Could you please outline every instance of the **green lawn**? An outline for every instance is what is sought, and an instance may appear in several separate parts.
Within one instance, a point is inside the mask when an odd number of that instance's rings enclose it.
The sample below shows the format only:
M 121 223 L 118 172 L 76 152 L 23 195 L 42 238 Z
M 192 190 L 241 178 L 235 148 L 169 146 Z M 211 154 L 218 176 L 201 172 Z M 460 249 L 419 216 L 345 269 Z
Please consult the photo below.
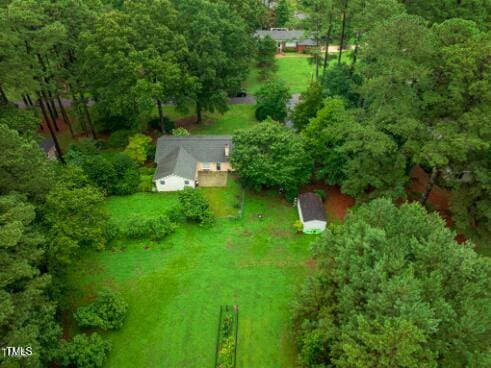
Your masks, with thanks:
M 229 105 L 229 110 L 223 114 L 217 112 L 213 113 L 205 113 L 204 118 L 205 121 L 200 125 L 194 124 L 188 127 L 192 134 L 201 135 L 224 135 L 233 134 L 236 130 L 249 127 L 257 123 L 255 116 L 255 105 L 241 105 Z M 192 117 L 195 112 L 191 109 L 186 113 L 178 112 L 174 106 L 165 106 L 165 112 L 171 119 L 176 120 Z
M 241 187 L 237 180 L 230 175 L 229 177 L 226 188 L 219 187 L 199 188 L 199 189 L 210 204 L 210 208 L 217 218 L 231 217 L 237 217 L 239 213 L 242 195 Z
M 315 237 L 295 234 L 291 226 L 298 216 L 292 206 L 271 195 L 247 193 L 243 218 L 239 220 L 219 220 L 213 228 L 206 229 L 196 225 L 181 225 L 178 231 L 160 244 L 150 244 L 147 250 L 140 243 L 127 242 L 125 250 L 113 249 L 98 253 L 91 252 L 81 257 L 74 273 L 70 275 L 68 284 L 72 286 L 66 305 L 72 308 L 91 297 L 103 286 L 109 286 L 120 291 L 129 302 L 129 312 L 123 328 L 119 331 L 106 334 L 113 347 L 106 367 L 141 367 L 196 368 L 213 367 L 219 309 L 222 304 L 238 304 L 240 310 L 238 346 L 238 368 L 296 367 L 296 354 L 289 327 L 290 306 L 295 294 L 310 269 L 309 246 Z M 139 194 L 127 197 L 110 198 L 106 206 L 115 221 L 123 224 L 130 215 L 151 216 L 175 205 L 175 194 Z M 265 214 L 261 221 L 257 214 Z
M 304 54 L 288 53 L 283 57 L 276 59 L 278 67 L 275 77 L 285 82 L 290 89 L 290 93 L 300 93 L 305 91 L 310 83 L 315 77 L 315 65 L 311 64 L 309 56 Z M 264 85 L 265 81 L 259 79 L 258 76 L 257 69 L 253 68 L 252 69 L 248 79 L 244 84 L 244 88 L 251 94 L 255 94 Z M 343 62 L 350 62 L 350 52 L 344 52 L 342 58 Z M 337 54 L 330 54 L 330 65 L 337 63 Z
M 249 127 L 257 123 L 255 116 L 255 105 L 230 105 L 228 110 L 225 114 L 215 113 L 211 114 L 211 113 L 206 114 L 207 120 L 203 125 L 195 126 L 191 130 L 192 134 L 207 135 L 233 134 L 237 130 Z

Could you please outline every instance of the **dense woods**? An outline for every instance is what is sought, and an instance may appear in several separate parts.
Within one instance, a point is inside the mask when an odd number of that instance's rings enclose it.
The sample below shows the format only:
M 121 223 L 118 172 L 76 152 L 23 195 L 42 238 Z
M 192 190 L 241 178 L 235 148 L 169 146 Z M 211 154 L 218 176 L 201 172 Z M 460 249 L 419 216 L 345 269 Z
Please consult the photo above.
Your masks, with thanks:
M 83 250 L 101 250 L 118 235 L 108 225 L 109 217 L 102 205 L 107 196 L 151 191 L 151 176 L 143 165 L 156 151 L 149 137 L 141 134 L 155 110 L 158 114 L 157 126 L 163 134 L 188 135 L 188 130 L 173 127 L 163 108 L 172 102 L 179 110 L 194 109 L 197 123 L 202 125 L 205 112 L 226 112 L 230 96 L 236 95 L 254 66 L 266 85 L 258 91 L 256 116 L 262 123 L 234 135 L 233 164 L 246 188 L 275 190 L 291 201 L 301 186 L 311 182 L 337 185 L 361 204 L 342 225 L 333 226 L 316 246 L 317 274 L 309 278 L 295 308 L 293 323 L 302 362 L 306 367 L 484 367 L 491 365 L 488 345 L 490 326 L 490 264 L 473 250 L 473 243 L 489 247 L 491 240 L 491 37 L 490 30 L 491 4 L 489 0 L 454 1 L 444 0 L 301 0 L 297 1 L 169 0 L 84 1 L 76 0 L 0 0 L 0 309 L 0 346 L 33 346 L 34 355 L 27 361 L 0 356 L 0 367 L 45 367 L 54 363 L 64 366 L 101 367 L 111 346 L 96 333 L 64 340 L 60 323 L 66 273 Z M 253 31 L 273 27 L 300 27 L 321 46 L 308 51 L 315 66 L 311 83 L 293 112 L 286 108 L 291 94 L 285 84 L 274 79 L 276 42 L 271 39 L 255 40 Z M 77 314 L 83 326 L 121 327 L 128 305 L 116 296 L 105 294 Z M 441 219 L 423 209 L 435 185 L 451 191 L 450 209 L 456 230 L 470 240 L 459 246 Z M 215 222 L 205 199 L 191 190 L 180 194 L 186 220 L 210 226 Z M 406 190 L 413 167 L 422 167 L 430 179 L 417 204 L 393 205 L 408 199 Z M 175 224 L 166 216 L 135 224 L 135 229 L 158 240 L 175 231 Z M 47 161 L 39 147 L 40 131 L 52 138 L 59 161 Z M 126 150 L 110 157 L 99 154 L 101 132 L 113 133 L 105 145 Z M 60 120 L 75 139 L 65 153 L 60 140 Z M 109 311 L 117 315 L 113 324 L 99 316 Z M 295 129 L 286 128 L 283 123 L 290 118 Z M 336 53 L 327 52 L 333 45 L 340 46 Z

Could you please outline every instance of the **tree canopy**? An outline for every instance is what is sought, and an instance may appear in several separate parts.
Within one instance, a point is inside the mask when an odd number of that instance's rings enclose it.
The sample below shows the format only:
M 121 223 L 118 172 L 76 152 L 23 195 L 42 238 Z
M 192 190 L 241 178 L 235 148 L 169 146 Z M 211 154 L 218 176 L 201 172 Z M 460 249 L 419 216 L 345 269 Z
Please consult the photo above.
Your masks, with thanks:
M 233 138 L 234 147 L 232 151 L 231 160 L 234 168 L 239 174 L 242 181 L 246 184 L 256 189 L 267 188 L 272 188 L 283 191 L 287 196 L 294 196 L 300 185 L 307 183 L 310 177 L 312 166 L 311 160 L 300 137 L 287 128 L 274 121 L 268 120 L 249 129 L 238 131 Z
M 454 239 L 455 233 L 445 228 L 444 222 L 438 215 L 428 214 L 419 204 L 405 204 L 398 208 L 387 199 L 379 199 L 365 205 L 348 215 L 344 225 L 334 226 L 328 230 L 325 238 L 319 241 L 315 249 L 318 263 L 318 273 L 313 277 L 309 278 L 298 300 L 294 320 L 298 332 L 297 339 L 303 360 L 308 367 L 437 367 L 488 366 L 490 362 L 486 337 L 491 327 L 491 315 L 488 307 L 491 296 L 491 268 L 489 262 L 476 254 L 470 242 L 459 246 Z

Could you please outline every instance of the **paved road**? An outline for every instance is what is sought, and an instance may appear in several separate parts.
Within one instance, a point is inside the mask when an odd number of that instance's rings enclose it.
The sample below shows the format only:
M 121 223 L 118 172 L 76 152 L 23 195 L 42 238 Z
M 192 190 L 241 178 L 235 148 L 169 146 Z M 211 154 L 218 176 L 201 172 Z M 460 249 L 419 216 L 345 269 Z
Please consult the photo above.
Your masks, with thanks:
M 62 105 L 66 108 L 71 107 L 73 102 L 73 100 L 71 99 L 61 98 Z M 13 102 L 20 108 L 26 108 L 26 106 L 22 100 Z M 89 99 L 88 102 L 88 106 L 90 106 L 94 105 L 95 101 L 91 99 Z M 55 100 L 55 104 L 58 109 L 58 101 Z M 38 101 L 33 101 L 33 103 L 36 103 Z
M 251 95 L 247 95 L 246 97 L 235 97 L 229 98 L 229 104 L 234 105 L 244 104 L 245 105 L 252 105 L 256 104 L 256 100 L 255 96 Z M 72 106 L 73 100 L 64 98 L 61 99 L 63 106 L 67 108 Z M 26 106 L 22 100 L 13 102 L 20 108 L 26 108 Z M 94 105 L 95 101 L 91 99 L 88 102 L 88 106 Z M 163 104 L 166 106 L 170 106 L 174 105 L 172 102 Z M 55 101 L 57 108 L 58 106 L 57 100 Z

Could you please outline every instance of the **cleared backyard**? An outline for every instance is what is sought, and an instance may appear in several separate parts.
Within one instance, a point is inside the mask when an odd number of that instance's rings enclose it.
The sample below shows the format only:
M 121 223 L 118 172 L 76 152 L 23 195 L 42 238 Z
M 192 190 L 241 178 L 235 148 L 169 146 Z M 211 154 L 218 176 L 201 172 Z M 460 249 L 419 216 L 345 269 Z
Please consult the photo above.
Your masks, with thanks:
M 129 302 L 129 311 L 124 327 L 119 331 L 106 334 L 113 346 L 107 367 L 213 367 L 219 309 L 222 304 L 238 304 L 240 309 L 238 345 L 238 367 L 296 367 L 296 353 L 289 329 L 289 311 L 295 292 L 301 285 L 313 262 L 309 258 L 309 246 L 315 238 L 296 234 L 291 225 L 298 218 L 293 207 L 276 196 L 247 192 L 242 220 L 218 220 L 214 227 L 208 229 L 195 225 L 181 225 L 177 232 L 160 243 L 144 241 L 114 243 L 114 248 L 101 252 L 90 252 L 83 256 L 69 280 L 72 287 L 67 303 L 72 310 L 89 299 L 105 285 L 119 290 Z M 177 202 L 175 193 L 162 194 L 137 194 L 132 196 L 109 198 L 106 206 L 114 221 L 124 225 L 130 215 L 153 216 L 173 208 Z M 224 201 L 233 203 L 240 190 L 237 183 L 231 181 L 228 188 L 202 189 L 218 216 L 223 216 L 237 210 L 235 205 L 229 211 L 221 212 Z M 67 331 L 75 332 L 74 325 L 67 321 Z

